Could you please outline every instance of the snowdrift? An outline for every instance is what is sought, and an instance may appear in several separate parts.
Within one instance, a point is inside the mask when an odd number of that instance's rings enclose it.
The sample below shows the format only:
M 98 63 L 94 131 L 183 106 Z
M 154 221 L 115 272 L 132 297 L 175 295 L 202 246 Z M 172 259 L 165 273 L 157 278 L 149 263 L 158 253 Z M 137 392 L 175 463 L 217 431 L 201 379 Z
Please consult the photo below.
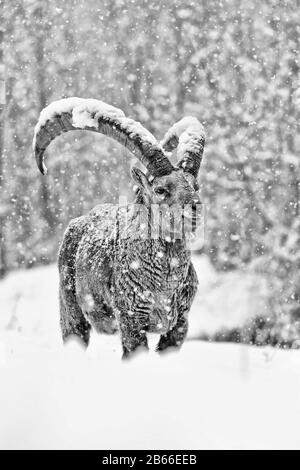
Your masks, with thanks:
M 159 356 L 153 351 L 136 357 L 127 363 L 120 362 L 119 337 L 93 336 L 90 348 L 84 353 L 76 342 L 71 342 L 64 348 L 61 343 L 58 325 L 57 282 L 57 269 L 53 266 L 13 273 L 0 284 L 0 303 L 1 307 L 0 326 L 0 448 L 7 449 L 148 449 L 193 449 L 300 448 L 300 439 L 297 427 L 297 417 L 300 412 L 300 351 L 281 351 L 269 348 L 258 348 L 228 344 L 218 344 L 191 340 L 202 331 L 212 331 L 224 324 L 234 324 L 253 312 L 253 279 L 240 273 L 220 275 L 215 272 L 206 258 L 196 258 L 196 264 L 200 279 L 200 290 L 192 311 L 190 338 L 179 353 L 172 353 Z M 262 298 L 256 289 L 256 306 L 261 305 Z M 152 347 L 156 339 L 151 339 Z

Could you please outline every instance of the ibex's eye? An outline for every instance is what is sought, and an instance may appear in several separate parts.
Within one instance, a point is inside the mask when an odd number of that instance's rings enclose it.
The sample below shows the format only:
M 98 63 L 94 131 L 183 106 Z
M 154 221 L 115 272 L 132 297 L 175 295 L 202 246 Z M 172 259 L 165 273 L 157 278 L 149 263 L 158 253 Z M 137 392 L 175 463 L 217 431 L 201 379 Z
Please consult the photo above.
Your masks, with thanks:
M 167 191 L 165 188 L 161 187 L 156 187 L 158 188 L 154 188 L 156 189 L 154 190 L 156 194 L 160 195 L 164 195 L 168 192 Z

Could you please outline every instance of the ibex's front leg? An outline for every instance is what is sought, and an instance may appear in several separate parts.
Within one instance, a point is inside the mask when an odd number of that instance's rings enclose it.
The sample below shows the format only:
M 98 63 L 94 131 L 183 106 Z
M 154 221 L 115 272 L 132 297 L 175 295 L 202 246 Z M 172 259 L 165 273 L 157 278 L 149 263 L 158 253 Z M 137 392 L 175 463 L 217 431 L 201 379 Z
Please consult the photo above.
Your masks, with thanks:
M 176 308 L 178 312 L 177 323 L 167 334 L 161 336 L 156 349 L 158 351 L 163 351 L 170 347 L 180 348 L 182 345 L 186 337 L 188 329 L 188 322 L 187 317 L 189 312 L 197 290 L 198 282 L 197 276 L 194 268 L 191 262 L 186 280 L 176 299 L 176 305 L 172 308 Z
M 123 359 L 130 357 L 135 350 L 139 349 L 143 349 L 147 350 L 148 346 L 146 332 L 147 320 L 143 315 L 142 319 L 138 314 L 130 311 L 122 312 L 119 317 L 119 322 L 121 338 L 123 350 Z
M 90 330 L 92 328 L 84 316 L 80 307 L 78 304 L 73 286 L 74 282 L 74 277 L 72 272 L 70 273 L 70 268 L 61 268 L 60 277 L 60 322 L 63 340 L 65 342 L 69 337 L 74 336 L 80 339 L 85 346 L 88 346 L 90 337 Z
M 188 327 L 188 323 L 187 319 L 182 315 L 177 321 L 177 322 L 173 329 L 166 334 L 161 336 L 158 344 L 156 350 L 159 351 L 163 351 L 170 347 L 180 348 L 184 341 L 187 333 Z
M 84 346 L 88 346 L 90 337 L 90 333 L 91 327 L 84 317 L 80 308 L 77 304 L 74 303 L 73 307 L 67 306 L 66 302 L 63 299 L 63 294 L 60 294 L 60 322 L 63 340 L 65 342 L 72 336 L 77 338 L 81 341 Z
M 82 311 L 78 303 L 76 294 L 75 267 L 75 261 L 78 245 L 84 232 L 86 224 L 85 218 L 79 218 L 71 221 L 65 233 L 62 245 L 60 249 L 59 256 L 60 295 L 60 321 L 63 339 L 65 341 L 71 336 L 77 336 L 86 347 L 89 342 L 91 328 Z

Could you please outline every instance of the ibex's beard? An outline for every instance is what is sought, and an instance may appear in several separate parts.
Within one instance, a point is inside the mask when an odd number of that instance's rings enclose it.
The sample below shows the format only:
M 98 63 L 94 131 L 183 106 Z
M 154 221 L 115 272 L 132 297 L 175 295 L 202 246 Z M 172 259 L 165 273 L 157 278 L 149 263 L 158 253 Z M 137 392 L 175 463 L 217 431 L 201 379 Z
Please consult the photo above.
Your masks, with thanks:
M 203 220 L 202 204 L 189 204 L 189 205 L 185 205 L 183 211 L 183 219 L 184 229 L 187 234 L 191 233 L 192 234 L 196 233 Z
M 196 236 L 197 231 L 202 225 L 202 213 L 200 205 L 197 206 L 188 204 L 184 206 L 173 206 L 164 208 L 160 206 L 158 209 L 154 208 L 158 213 L 159 217 L 153 217 L 152 222 L 152 227 L 160 231 L 160 238 L 175 240 L 173 239 L 188 239 Z
M 171 206 L 165 205 L 158 205 L 131 204 L 127 205 L 107 205 L 107 211 L 104 204 L 99 207 L 103 219 L 112 219 L 115 221 L 115 228 L 114 233 L 110 236 L 116 236 L 120 239 L 143 240 L 164 240 L 167 242 L 171 242 L 175 240 L 189 240 L 202 235 L 204 225 L 202 209 L 200 204 L 180 206 L 178 205 Z M 107 224 L 103 220 L 102 227 L 111 226 L 111 222 Z M 102 229 L 100 225 L 98 231 L 100 238 Z M 104 231 L 103 236 L 107 237 L 108 233 Z M 95 208 L 96 213 L 98 208 Z

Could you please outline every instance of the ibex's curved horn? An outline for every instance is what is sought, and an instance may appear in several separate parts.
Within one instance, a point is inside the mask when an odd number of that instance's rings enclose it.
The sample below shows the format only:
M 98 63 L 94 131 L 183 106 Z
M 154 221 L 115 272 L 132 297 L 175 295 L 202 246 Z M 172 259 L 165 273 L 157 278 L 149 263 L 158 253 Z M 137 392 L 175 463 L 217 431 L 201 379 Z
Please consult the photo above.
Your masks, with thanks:
M 145 166 L 153 176 L 160 176 L 168 174 L 174 169 L 164 152 L 162 148 L 152 134 L 145 129 L 140 123 L 126 117 L 122 111 L 101 101 L 92 99 L 68 98 L 54 102 L 48 106 L 41 112 L 38 123 L 35 128 L 33 146 L 38 167 L 42 174 L 45 174 L 47 170 L 44 163 L 44 153 L 51 141 L 61 134 L 68 131 L 75 130 L 87 130 L 101 133 L 114 139 L 130 150 Z
M 161 142 L 162 147 L 167 151 L 173 150 L 178 146 L 177 154 L 178 158 L 178 162 L 177 166 L 192 174 L 197 177 L 201 164 L 205 142 L 205 132 L 201 123 L 194 117 L 190 117 L 186 116 L 172 126 L 166 134 Z

